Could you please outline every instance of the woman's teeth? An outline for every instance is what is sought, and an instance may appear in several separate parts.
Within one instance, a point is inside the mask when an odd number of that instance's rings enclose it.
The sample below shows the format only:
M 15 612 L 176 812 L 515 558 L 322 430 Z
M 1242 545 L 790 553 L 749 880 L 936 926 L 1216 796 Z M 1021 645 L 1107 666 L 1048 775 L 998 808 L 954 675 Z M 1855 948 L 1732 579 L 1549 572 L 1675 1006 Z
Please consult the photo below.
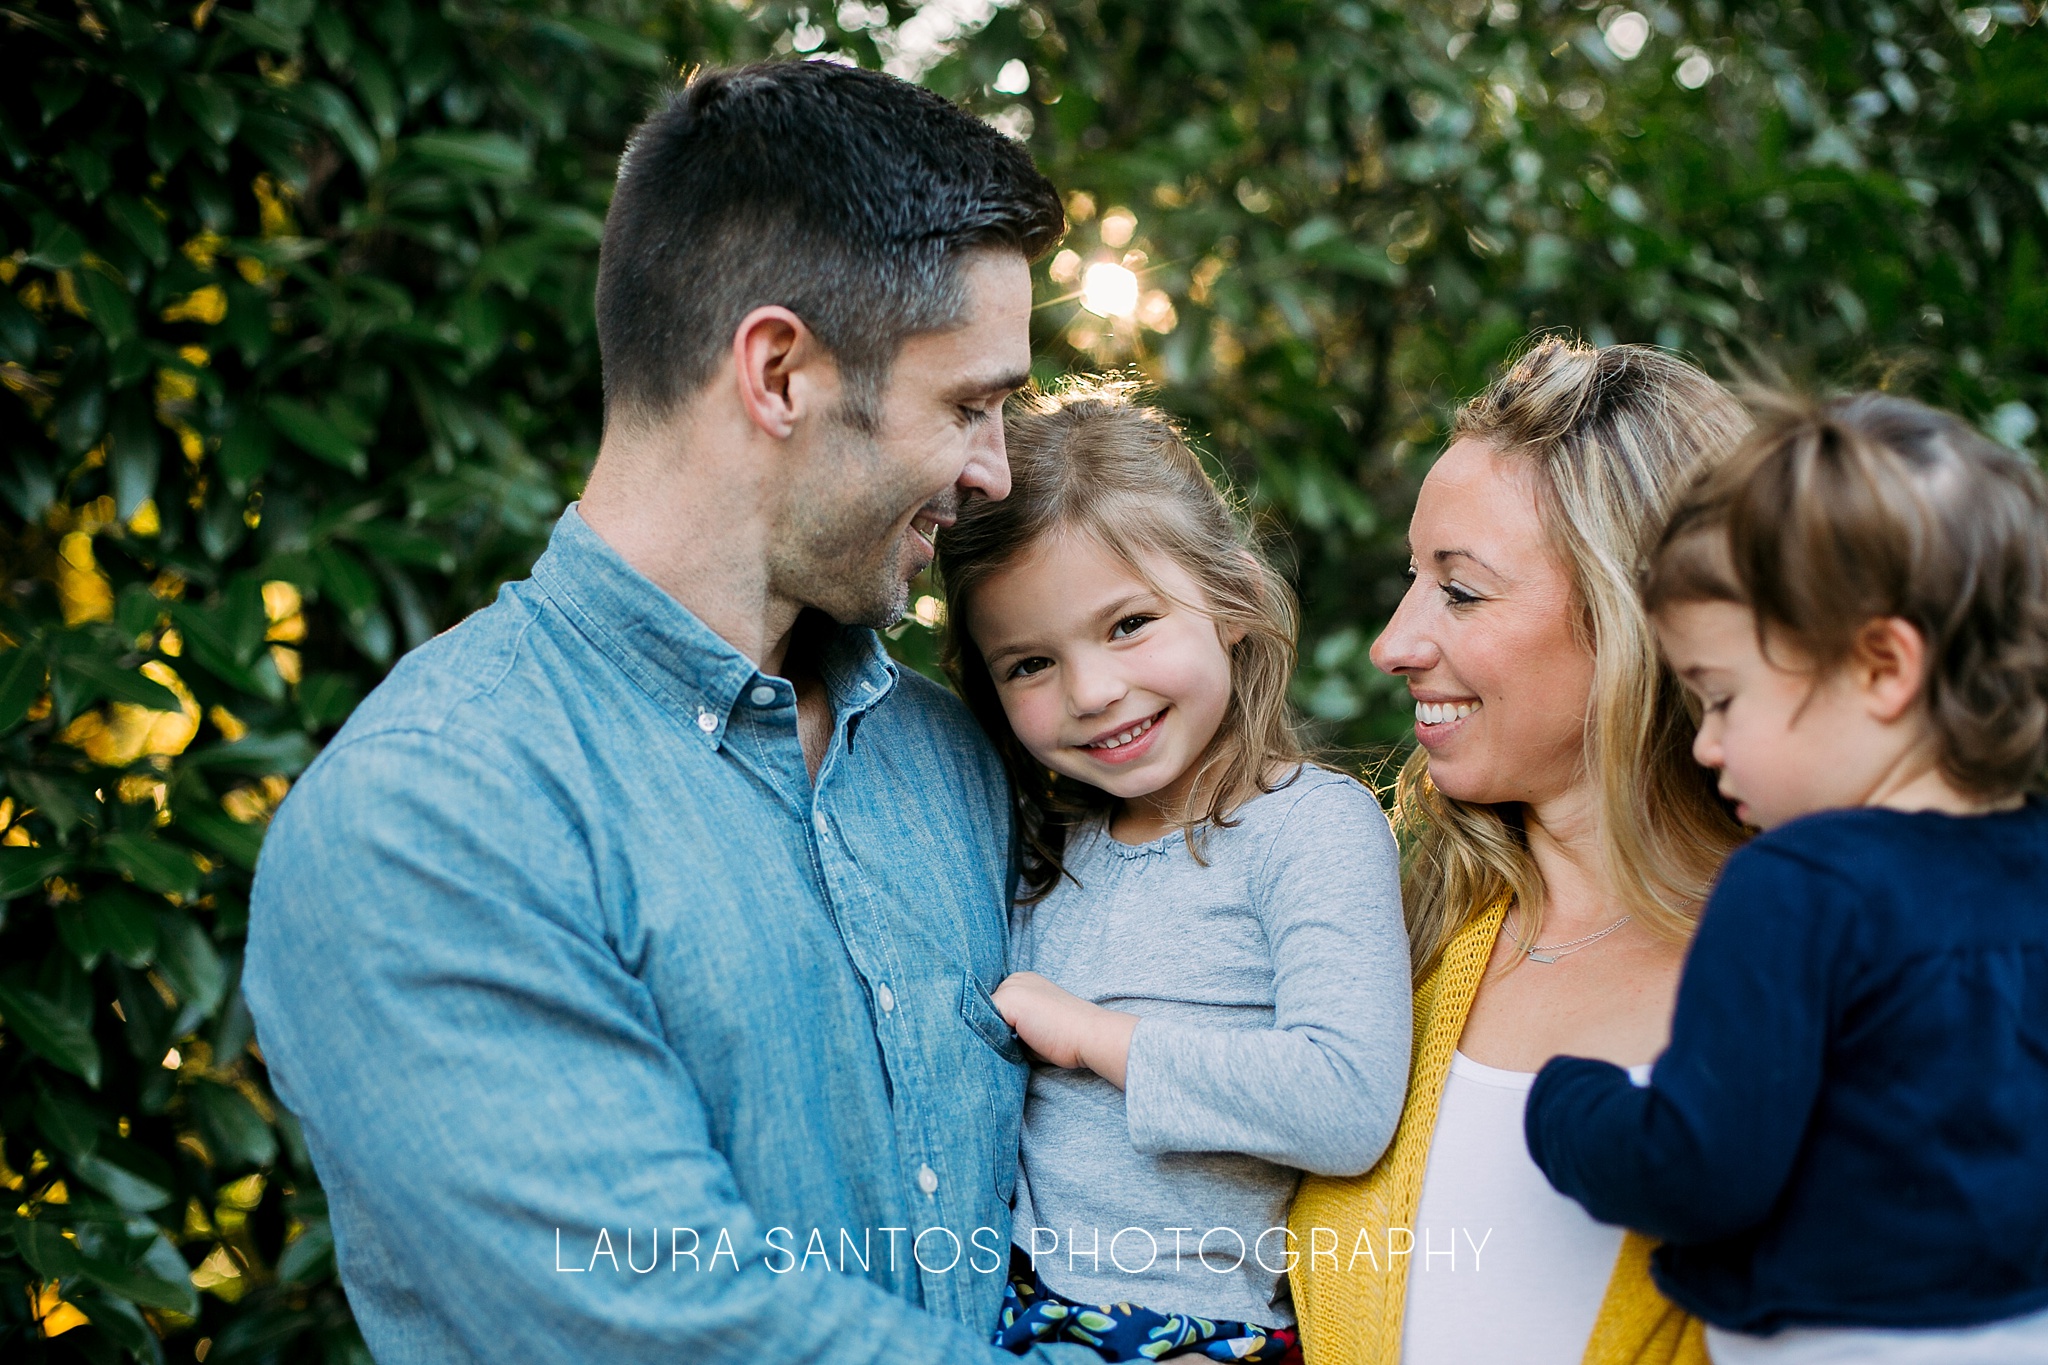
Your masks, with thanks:
M 1104 740 L 1092 743 L 1083 747 L 1103 749 L 1113 749 L 1130 743 L 1147 732 L 1154 724 L 1158 717 L 1154 716 L 1147 718 L 1123 731 L 1111 736 Z
M 1417 722 L 1426 725 L 1437 725 L 1464 718 L 1479 709 L 1481 703 L 1475 702 L 1438 703 L 1417 702 L 1415 708 Z

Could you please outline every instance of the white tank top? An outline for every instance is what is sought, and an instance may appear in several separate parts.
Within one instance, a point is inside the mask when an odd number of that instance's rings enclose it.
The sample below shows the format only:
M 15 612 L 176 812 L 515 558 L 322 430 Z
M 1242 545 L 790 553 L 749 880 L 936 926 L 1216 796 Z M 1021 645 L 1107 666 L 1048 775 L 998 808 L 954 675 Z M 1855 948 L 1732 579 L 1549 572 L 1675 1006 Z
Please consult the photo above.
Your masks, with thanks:
M 1527 1365 L 1579 1365 L 1619 1252 L 1623 1230 L 1595 1222 L 1575 1202 L 1555 1191 L 1527 1153 L 1523 1124 L 1524 1107 L 1536 1074 L 1487 1067 L 1458 1052 L 1453 1057 L 1431 1143 L 1409 1255 L 1402 1361 L 1407 1365 L 1459 1365 L 1495 1361 Z M 1647 1084 L 1649 1064 L 1629 1068 L 1635 1084 Z

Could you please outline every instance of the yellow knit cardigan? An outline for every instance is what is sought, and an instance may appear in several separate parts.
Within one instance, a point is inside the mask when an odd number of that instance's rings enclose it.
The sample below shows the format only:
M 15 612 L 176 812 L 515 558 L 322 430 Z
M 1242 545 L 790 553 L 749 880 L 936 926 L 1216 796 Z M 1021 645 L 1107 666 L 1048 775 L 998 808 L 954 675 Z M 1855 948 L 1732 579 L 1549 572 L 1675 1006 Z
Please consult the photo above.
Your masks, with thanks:
M 1415 1037 L 1407 1102 L 1389 1147 L 1373 1170 L 1356 1178 L 1305 1177 L 1289 1215 L 1299 1259 L 1290 1277 L 1308 1365 L 1396 1365 L 1401 1355 L 1407 1265 L 1387 1253 L 1388 1229 L 1412 1229 L 1448 1069 L 1508 905 L 1503 898 L 1458 933 L 1415 993 Z M 1625 1238 L 1583 1358 L 1583 1365 L 1708 1365 L 1702 1325 L 1660 1295 L 1649 1275 L 1650 1240 L 1630 1231 Z M 1361 1231 L 1378 1264 L 1350 1270 Z M 1329 1259 L 1331 1230 L 1336 1234 L 1337 1261 Z M 1324 1253 L 1320 1267 L 1312 1253 L 1319 1244 Z

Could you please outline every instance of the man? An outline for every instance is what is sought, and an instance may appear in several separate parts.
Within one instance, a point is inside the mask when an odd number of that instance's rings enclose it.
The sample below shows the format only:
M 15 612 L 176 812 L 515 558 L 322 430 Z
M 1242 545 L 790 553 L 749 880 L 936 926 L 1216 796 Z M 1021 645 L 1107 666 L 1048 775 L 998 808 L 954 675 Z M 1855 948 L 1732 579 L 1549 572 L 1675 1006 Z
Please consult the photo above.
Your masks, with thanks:
M 1029 264 L 1064 228 L 1057 195 L 1016 146 L 935 96 L 887 77 L 828 64 L 789 63 L 701 74 L 637 132 L 623 160 L 602 251 L 597 313 L 607 392 L 605 438 L 582 502 L 565 512 L 531 578 L 400 663 L 308 771 L 270 828 L 255 888 L 245 986 L 278 1093 L 298 1116 L 330 1200 L 342 1277 L 372 1353 L 386 1365 L 459 1360 L 650 1362 L 986 1361 L 1005 1275 L 1023 1055 L 987 997 L 1003 974 L 1009 811 L 999 764 L 953 699 L 887 659 L 871 627 L 892 623 L 962 499 L 1008 492 L 1000 404 L 1028 378 Z

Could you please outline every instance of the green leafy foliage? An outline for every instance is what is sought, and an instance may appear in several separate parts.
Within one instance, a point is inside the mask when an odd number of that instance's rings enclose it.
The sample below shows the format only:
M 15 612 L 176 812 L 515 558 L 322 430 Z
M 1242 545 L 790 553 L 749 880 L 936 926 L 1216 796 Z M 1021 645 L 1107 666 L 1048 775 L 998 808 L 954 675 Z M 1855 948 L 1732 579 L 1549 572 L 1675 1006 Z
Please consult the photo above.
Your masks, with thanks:
M 237 983 L 250 876 L 269 809 L 399 653 L 473 609 L 529 564 L 595 451 L 601 413 L 591 300 L 602 220 L 622 139 L 684 54 L 702 62 L 765 54 L 765 30 L 726 5 L 686 10 L 291 0 L 188 4 L 48 1 L 0 8 L 0 361 L 7 449 L 0 488 L 0 1177 L 19 1206 L 0 1230 L 0 1356 L 166 1359 L 366 1358 L 336 1284 L 325 1208 L 295 1127 L 270 1093 Z
M 1307 614 L 1298 699 L 1338 743 L 1371 747 L 1407 732 L 1396 688 L 1369 666 L 1364 649 L 1400 594 L 1406 514 L 1450 412 L 1535 328 L 1681 348 L 1720 374 L 1821 385 L 1886 385 L 1962 411 L 2014 445 L 2031 440 L 2048 408 L 2048 31 L 2035 4 L 1958 9 L 1938 0 L 1754 4 L 1451 0 L 1427 4 L 1310 0 L 1047 0 L 1003 12 L 927 79 L 1020 131 L 1073 206 L 1072 260 L 1042 308 L 1045 368 L 1136 367 L 1246 489 L 1293 559 Z M 1145 290 L 1136 319 L 1098 319 L 1081 309 L 1077 273 L 1096 263 L 1128 264 Z
M 268 811 L 394 659 L 522 575 L 596 449 L 601 411 L 590 305 L 602 218 L 623 136 L 678 64 L 813 53 L 916 75 L 1022 136 L 1071 198 L 1073 254 L 1040 265 L 1041 378 L 1072 369 L 1135 368 L 1241 486 L 1294 569 L 1308 609 L 1300 699 L 1342 744 L 1383 742 L 1406 723 L 1363 651 L 1399 591 L 1401 523 L 1449 412 L 1532 327 L 1684 347 L 1717 368 L 1900 387 L 1957 407 L 2022 445 L 2048 409 L 2048 293 L 2040 254 L 2048 202 L 2048 54 L 2033 5 L 1578 5 L 1515 0 L 1032 0 L 963 24 L 964 5 L 844 4 L 346 0 L 13 0 L 0 10 L 0 673 L 0 1180 L 19 1207 L 0 1230 L 0 1352 L 10 1359 L 366 1360 L 336 1283 L 328 1213 L 295 1125 L 270 1092 L 238 985 L 249 881 Z M 1085 311 L 1080 280 L 1098 263 L 1128 268 L 1138 287 L 1130 318 Z M 929 630 L 906 624 L 895 646 L 928 667 Z

